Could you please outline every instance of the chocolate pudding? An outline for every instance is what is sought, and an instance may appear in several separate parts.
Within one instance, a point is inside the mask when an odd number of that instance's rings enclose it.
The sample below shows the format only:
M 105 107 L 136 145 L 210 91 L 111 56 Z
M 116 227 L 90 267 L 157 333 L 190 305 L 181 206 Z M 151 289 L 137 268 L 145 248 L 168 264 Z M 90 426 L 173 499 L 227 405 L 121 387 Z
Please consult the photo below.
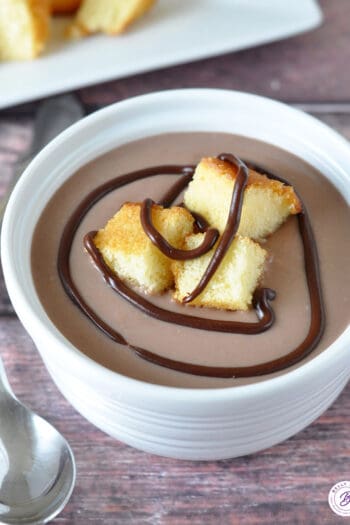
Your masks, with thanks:
M 45 208 L 37 225 L 32 244 L 32 268 L 35 285 L 40 299 L 49 317 L 66 338 L 84 353 L 101 364 L 124 375 L 153 383 L 183 387 L 224 387 L 261 381 L 280 373 L 284 373 L 312 358 L 328 347 L 347 327 L 349 320 L 350 282 L 346 269 L 350 262 L 349 207 L 330 182 L 312 167 L 293 155 L 271 145 L 234 135 L 215 133 L 180 133 L 152 137 L 124 145 L 104 155 L 83 167 L 58 190 Z M 284 358 L 304 340 L 310 329 L 310 296 L 306 277 L 304 250 L 297 217 L 291 217 L 263 244 L 270 255 L 261 285 L 276 291 L 276 296 L 271 305 L 275 314 L 275 322 L 268 330 L 255 334 L 233 333 L 195 328 L 155 318 L 137 308 L 106 284 L 84 248 L 83 239 L 88 232 L 102 228 L 126 201 L 143 201 L 146 197 L 158 202 L 179 178 L 178 174 L 165 173 L 134 181 L 106 194 L 91 206 L 79 225 L 74 237 L 69 257 L 69 270 L 73 282 L 84 302 L 108 327 L 112 327 L 121 337 L 120 343 L 114 341 L 99 329 L 68 296 L 59 277 L 57 266 L 58 252 L 63 232 L 73 212 L 91 191 L 116 177 L 151 166 L 170 165 L 196 165 L 203 156 L 214 156 L 224 152 L 230 152 L 288 181 L 300 195 L 308 212 L 314 234 L 319 257 L 322 294 L 324 299 L 325 321 L 323 335 L 311 353 L 301 361 L 272 374 L 240 378 L 209 377 L 181 372 L 151 363 L 137 355 L 133 348 L 143 348 L 165 360 L 211 368 L 255 367 L 263 363 Z M 230 322 L 255 323 L 256 312 L 231 312 L 176 304 L 167 293 L 160 296 L 142 296 L 155 306 L 177 314 Z M 176 202 L 183 201 L 180 193 Z

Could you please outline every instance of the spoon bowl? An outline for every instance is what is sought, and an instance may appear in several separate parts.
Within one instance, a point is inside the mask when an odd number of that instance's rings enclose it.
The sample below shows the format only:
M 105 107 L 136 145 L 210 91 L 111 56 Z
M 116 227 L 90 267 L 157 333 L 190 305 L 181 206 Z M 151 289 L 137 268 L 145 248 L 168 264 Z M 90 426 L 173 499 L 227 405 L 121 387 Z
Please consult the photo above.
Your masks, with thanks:
M 12 391 L 7 379 L 3 364 L 0 357 L 0 523 L 7 524 L 33 524 L 46 523 L 51 520 L 64 508 L 70 497 L 75 483 L 76 471 L 74 458 L 71 448 L 59 432 L 51 425 L 17 400 Z

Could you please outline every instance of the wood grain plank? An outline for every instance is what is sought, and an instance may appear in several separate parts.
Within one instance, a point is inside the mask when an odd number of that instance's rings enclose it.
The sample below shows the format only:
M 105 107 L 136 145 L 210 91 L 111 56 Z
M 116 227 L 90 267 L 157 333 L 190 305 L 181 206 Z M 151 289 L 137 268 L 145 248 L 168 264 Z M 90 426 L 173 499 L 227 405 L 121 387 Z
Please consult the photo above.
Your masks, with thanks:
M 35 117 L 19 116 L 14 116 L 8 117 L 0 115 L 0 198 L 4 195 L 10 183 L 15 170 L 16 164 L 24 154 L 29 147 L 32 139 L 33 123 Z M 0 266 L 0 315 L 7 315 L 13 313 L 13 309 L 8 296 L 4 282 L 1 264 Z

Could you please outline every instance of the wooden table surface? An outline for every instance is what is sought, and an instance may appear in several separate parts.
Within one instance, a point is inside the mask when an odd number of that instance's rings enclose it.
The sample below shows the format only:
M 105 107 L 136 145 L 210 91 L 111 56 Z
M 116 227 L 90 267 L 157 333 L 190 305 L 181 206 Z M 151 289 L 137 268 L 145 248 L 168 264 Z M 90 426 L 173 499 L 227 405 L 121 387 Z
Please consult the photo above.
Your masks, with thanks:
M 341 518 L 332 513 L 327 503 L 328 491 L 337 481 L 350 479 L 350 384 L 328 411 L 309 427 L 284 443 L 248 457 L 215 462 L 199 462 L 181 461 L 153 456 L 133 449 L 103 434 L 84 419 L 67 403 L 51 380 L 33 344 L 13 312 L 1 277 L 0 284 L 0 353 L 4 360 L 13 389 L 21 400 L 55 425 L 69 440 L 76 456 L 78 472 L 76 488 L 65 510 L 52 523 L 69 525 L 114 524 L 190 525 L 221 524 L 327 524 L 350 523 L 350 518 Z M 262 94 L 295 104 L 312 113 L 350 139 L 350 2 L 346 0 L 323 0 L 321 4 L 325 15 L 324 25 L 314 31 L 280 42 L 215 58 L 153 72 L 82 89 L 77 92 L 88 112 L 113 102 L 135 95 L 162 89 L 185 87 L 218 87 L 242 90 Z M 4 191 L 17 158 L 30 144 L 33 120 L 39 102 L 35 102 L 0 112 L 0 192 Z

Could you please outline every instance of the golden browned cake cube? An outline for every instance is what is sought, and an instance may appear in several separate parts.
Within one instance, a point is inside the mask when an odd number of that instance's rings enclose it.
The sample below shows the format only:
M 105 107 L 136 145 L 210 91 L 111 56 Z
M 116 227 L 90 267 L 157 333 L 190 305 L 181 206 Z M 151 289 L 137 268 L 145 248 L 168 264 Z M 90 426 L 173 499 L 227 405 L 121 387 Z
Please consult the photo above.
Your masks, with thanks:
M 73 23 L 68 30 L 68 36 L 75 38 L 98 32 L 103 32 L 111 35 L 121 33 L 135 20 L 144 14 L 155 2 L 155 0 L 83 0 L 81 5 L 77 13 Z
M 49 35 L 50 13 L 50 0 L 0 0 L 0 60 L 25 60 L 32 59 L 38 56 L 43 50 Z
M 57 15 L 64 15 L 73 13 L 77 10 L 81 3 L 81 0 L 51 0 L 51 10 L 52 14 Z
M 198 306 L 230 310 L 247 310 L 251 305 L 253 293 L 258 284 L 263 272 L 267 252 L 257 243 L 248 238 L 237 236 L 232 243 L 223 260 L 206 287 L 200 295 L 188 304 Z M 174 298 L 180 302 L 191 292 L 195 289 L 209 263 L 215 249 L 215 246 L 210 252 L 196 259 L 184 261 L 173 261 L 172 268 L 175 279 L 175 287 Z M 202 243 L 204 234 L 200 233 L 188 236 L 185 241 L 185 249 L 193 249 Z
M 274 232 L 286 219 L 291 214 L 295 214 L 301 212 L 301 204 L 292 187 L 271 179 L 252 170 L 249 170 L 248 184 L 245 190 L 240 224 L 238 234 L 258 240 L 263 239 Z M 184 203 L 189 210 L 201 214 L 209 223 L 213 227 L 217 228 L 221 233 L 224 231 L 228 216 L 232 195 L 237 173 L 235 166 L 228 162 L 210 157 L 201 160 L 197 167 L 193 178 L 184 196 Z
M 107 225 L 97 233 L 93 241 L 102 254 L 105 261 L 112 270 L 122 279 L 141 288 L 151 294 L 163 292 L 173 285 L 173 275 L 171 269 L 171 262 L 151 241 L 144 232 L 140 219 L 141 203 L 126 203 L 114 217 L 108 221 Z M 151 215 L 154 226 L 173 247 L 178 248 L 183 244 L 184 237 L 192 232 L 194 219 L 188 211 L 181 207 L 174 207 L 166 209 L 158 205 L 153 205 Z

